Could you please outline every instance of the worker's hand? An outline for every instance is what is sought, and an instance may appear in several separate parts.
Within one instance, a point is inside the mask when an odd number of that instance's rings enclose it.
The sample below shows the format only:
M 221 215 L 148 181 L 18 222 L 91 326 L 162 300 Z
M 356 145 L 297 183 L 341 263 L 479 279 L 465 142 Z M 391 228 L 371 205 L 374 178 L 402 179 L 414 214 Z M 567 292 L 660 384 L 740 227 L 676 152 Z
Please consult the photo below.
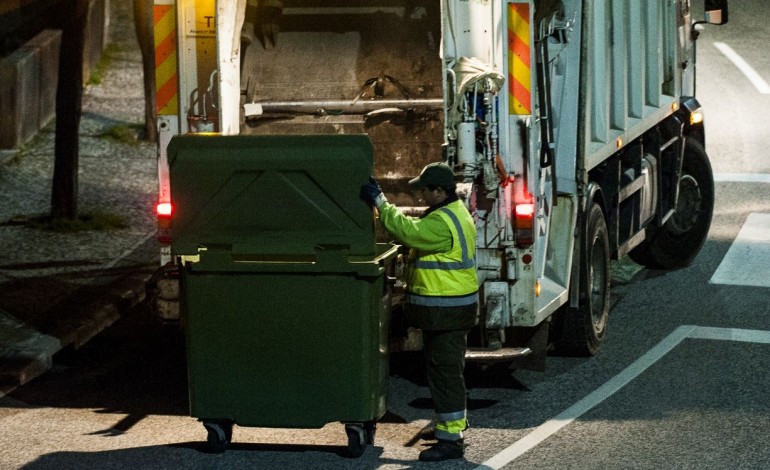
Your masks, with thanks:
M 380 186 L 374 177 L 370 177 L 368 183 L 362 186 L 361 191 L 361 196 L 367 203 L 373 207 L 379 207 L 387 201 L 386 197 L 384 195 Z

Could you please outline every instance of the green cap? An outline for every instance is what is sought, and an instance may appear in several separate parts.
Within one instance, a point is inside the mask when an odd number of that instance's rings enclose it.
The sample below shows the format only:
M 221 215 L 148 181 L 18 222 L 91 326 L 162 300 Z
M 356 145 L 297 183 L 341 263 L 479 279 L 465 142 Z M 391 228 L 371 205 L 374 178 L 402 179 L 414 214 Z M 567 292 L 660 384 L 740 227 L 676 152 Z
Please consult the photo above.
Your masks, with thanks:
M 426 165 L 419 176 L 409 181 L 409 185 L 413 187 L 419 188 L 428 186 L 448 188 L 455 188 L 456 186 L 455 174 L 451 167 L 445 163 L 441 162 L 437 162 Z

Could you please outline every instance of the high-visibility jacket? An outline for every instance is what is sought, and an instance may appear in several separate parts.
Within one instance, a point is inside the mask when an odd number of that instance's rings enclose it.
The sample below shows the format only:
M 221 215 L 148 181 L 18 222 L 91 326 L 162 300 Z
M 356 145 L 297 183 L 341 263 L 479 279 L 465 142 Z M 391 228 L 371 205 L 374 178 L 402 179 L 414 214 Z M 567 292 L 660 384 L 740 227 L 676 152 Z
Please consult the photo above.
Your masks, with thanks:
M 385 203 L 380 208 L 380 217 L 383 224 L 399 241 L 411 248 L 409 259 L 407 282 L 408 303 L 420 305 L 444 307 L 469 305 L 478 302 L 478 285 L 475 261 L 475 247 L 476 229 L 472 217 L 461 201 L 454 199 L 445 205 L 436 208 L 420 219 L 405 217 L 391 204 Z

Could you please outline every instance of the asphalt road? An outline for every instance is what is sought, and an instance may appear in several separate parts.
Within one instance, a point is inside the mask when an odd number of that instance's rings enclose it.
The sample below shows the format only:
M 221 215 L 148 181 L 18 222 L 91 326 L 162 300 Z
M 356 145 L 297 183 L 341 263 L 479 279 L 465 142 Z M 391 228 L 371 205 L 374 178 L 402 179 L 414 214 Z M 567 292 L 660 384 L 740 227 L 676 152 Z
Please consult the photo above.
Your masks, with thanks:
M 614 287 L 619 300 L 612 311 L 608 337 L 597 357 L 581 359 L 550 357 L 547 371 L 468 370 L 470 422 L 466 460 L 442 464 L 440 468 L 506 468 L 763 469 L 770 463 L 770 336 L 768 287 L 711 282 L 752 214 L 770 214 L 770 133 L 761 113 L 770 101 L 714 43 L 726 43 L 766 80 L 770 80 L 770 63 L 763 40 L 770 14 L 760 1 L 732 1 L 730 25 L 704 30 L 699 43 L 699 96 L 706 112 L 707 146 L 718 181 L 714 220 L 709 239 L 691 267 L 671 272 L 641 271 L 630 283 Z M 180 331 L 154 324 L 139 312 L 117 323 L 81 349 L 58 354 L 53 370 L 0 400 L 0 467 L 33 469 L 104 468 L 413 468 L 432 467 L 414 461 L 423 444 L 418 434 L 430 417 L 428 393 L 413 356 L 394 357 L 390 388 L 389 412 L 378 428 L 376 445 L 354 461 L 340 456 L 346 442 L 342 426 L 336 422 L 318 430 L 235 428 L 233 447 L 221 456 L 205 453 L 203 427 L 188 415 L 184 342 Z M 768 279 L 768 268 L 760 267 L 750 277 Z

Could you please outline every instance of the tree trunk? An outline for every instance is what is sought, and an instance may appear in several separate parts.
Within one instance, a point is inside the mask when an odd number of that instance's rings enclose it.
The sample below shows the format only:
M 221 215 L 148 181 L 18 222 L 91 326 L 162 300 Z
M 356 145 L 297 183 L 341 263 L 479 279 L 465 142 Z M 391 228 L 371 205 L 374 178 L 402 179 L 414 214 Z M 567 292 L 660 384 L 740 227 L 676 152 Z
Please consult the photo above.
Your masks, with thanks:
M 51 202 L 51 217 L 56 218 L 77 219 L 79 137 L 79 127 L 82 110 L 83 76 L 83 63 L 85 44 L 85 36 L 90 0 L 71 0 L 65 3 L 69 6 L 62 33 L 56 101 L 56 127 L 54 169 Z
M 148 141 L 157 142 L 158 134 L 156 124 L 157 120 L 156 101 L 155 76 L 153 0 L 133 0 L 134 20 L 136 34 L 142 55 L 144 79 L 145 113 L 145 137 Z

